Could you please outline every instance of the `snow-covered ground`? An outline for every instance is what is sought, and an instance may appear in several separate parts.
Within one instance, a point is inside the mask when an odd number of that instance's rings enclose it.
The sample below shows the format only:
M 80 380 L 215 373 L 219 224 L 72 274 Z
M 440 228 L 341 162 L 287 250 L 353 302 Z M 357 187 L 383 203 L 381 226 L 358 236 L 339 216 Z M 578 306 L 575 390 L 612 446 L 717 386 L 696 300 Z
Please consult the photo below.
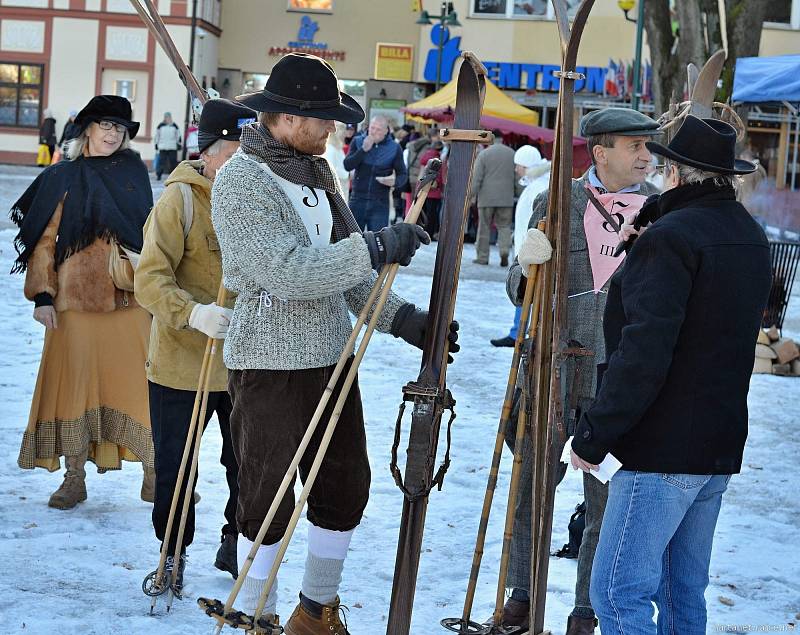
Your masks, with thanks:
M 139 589 L 144 576 L 158 565 L 158 546 L 150 522 L 150 506 L 139 499 L 141 468 L 127 463 L 121 472 L 87 475 L 88 501 L 67 512 L 47 508 L 47 497 L 60 484 L 62 474 L 19 470 L 16 460 L 37 372 L 44 328 L 31 319 L 32 306 L 22 298 L 22 276 L 0 275 L 0 399 L 5 405 L 1 414 L 0 487 L 0 633 L 147 634 L 210 633 L 213 623 L 194 604 L 199 595 L 226 599 L 232 579 L 212 567 L 225 497 L 224 472 L 219 464 L 220 438 L 213 422 L 208 429 L 201 449 L 197 530 L 186 574 L 186 600 L 174 604 L 172 613 L 149 616 L 149 601 Z M 731 481 L 718 525 L 708 592 L 709 632 L 757 632 L 789 630 L 800 621 L 800 579 L 796 457 L 800 455 L 800 379 L 754 376 L 750 394 L 751 429 L 742 472 Z M 477 525 L 512 350 L 492 348 L 487 340 L 507 332 L 513 311 L 504 294 L 504 272 L 495 263 L 489 268 L 473 265 L 474 247 L 466 245 L 456 315 L 461 324 L 461 350 L 448 373 L 448 384 L 457 401 L 451 466 L 442 491 L 431 495 L 412 626 L 413 635 L 444 633 L 438 620 L 461 615 Z M 376 635 L 385 632 L 402 498 L 388 470 L 394 423 L 403 385 L 417 375 L 420 353 L 388 335 L 375 335 L 360 373 L 373 477 L 371 498 L 362 524 L 354 536 L 340 595 L 349 608 L 350 632 L 360 635 Z M 473 615 L 479 621 L 492 615 L 510 461 L 505 455 Z M 563 632 L 573 599 L 576 562 L 551 558 L 546 623 L 555 634 Z M 287 618 L 297 600 L 304 557 L 305 526 L 301 525 L 289 550 L 279 578 L 279 612 Z M 396 291 L 426 307 L 435 247 L 427 247 L 397 279 Z M 555 549 L 567 541 L 566 523 L 575 505 L 582 500 L 581 478 L 571 471 L 558 489 L 552 543 Z M 0 209 L 6 210 L 37 172 L 33 169 L 2 166 L 0 170 Z M 9 271 L 14 255 L 10 225 L 0 219 L 0 274 Z M 800 291 L 796 286 L 786 332 L 800 337 Z

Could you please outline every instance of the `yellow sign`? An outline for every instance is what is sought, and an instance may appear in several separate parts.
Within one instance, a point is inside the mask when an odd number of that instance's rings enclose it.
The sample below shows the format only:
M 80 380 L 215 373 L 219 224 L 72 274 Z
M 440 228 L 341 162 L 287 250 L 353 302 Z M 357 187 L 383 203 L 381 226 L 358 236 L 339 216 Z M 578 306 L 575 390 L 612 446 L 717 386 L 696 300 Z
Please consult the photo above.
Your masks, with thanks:
M 374 78 L 380 80 L 411 81 L 413 74 L 413 46 L 404 44 L 382 43 L 376 43 L 376 53 Z

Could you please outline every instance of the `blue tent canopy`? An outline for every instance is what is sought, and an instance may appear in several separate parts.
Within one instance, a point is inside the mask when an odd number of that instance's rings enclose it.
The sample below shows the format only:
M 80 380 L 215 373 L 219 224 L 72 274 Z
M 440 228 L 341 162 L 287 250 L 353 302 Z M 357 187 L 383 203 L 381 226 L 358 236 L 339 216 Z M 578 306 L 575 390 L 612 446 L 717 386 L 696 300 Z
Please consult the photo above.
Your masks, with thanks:
M 800 102 L 800 55 L 784 55 L 771 57 L 750 57 L 737 59 L 734 77 L 733 102 Z

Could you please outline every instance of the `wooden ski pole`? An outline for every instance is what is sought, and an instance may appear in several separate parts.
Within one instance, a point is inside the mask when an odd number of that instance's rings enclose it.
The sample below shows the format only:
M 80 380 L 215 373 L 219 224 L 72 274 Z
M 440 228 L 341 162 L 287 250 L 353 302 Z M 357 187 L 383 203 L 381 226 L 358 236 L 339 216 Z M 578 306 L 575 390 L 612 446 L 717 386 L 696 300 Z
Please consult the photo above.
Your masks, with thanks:
M 440 622 L 444 627 L 455 632 L 468 633 L 470 628 L 481 628 L 479 624 L 471 622 L 471 616 L 480 568 L 484 551 L 485 541 L 502 455 L 506 428 L 511 414 L 522 352 L 522 348 L 528 328 L 535 285 L 531 283 L 532 278 L 528 278 L 529 282 L 526 286 L 521 307 L 521 316 L 515 341 L 514 351 L 508 377 L 493 453 L 479 525 L 465 600 L 461 619 L 447 618 Z
M 496 604 L 493 619 L 493 626 L 500 626 L 502 622 L 507 573 L 509 564 L 511 542 L 513 535 L 513 527 L 517 497 L 519 492 L 519 485 L 522 472 L 523 448 L 526 427 L 528 423 L 526 401 L 536 397 L 523 390 L 515 435 L 515 440 L 511 479 L 509 488 L 502 549 L 496 596 Z M 539 320 L 539 314 L 542 304 L 541 300 L 542 280 L 542 267 L 534 264 L 528 278 L 528 287 L 535 287 L 531 315 L 526 338 L 529 342 L 535 336 Z
M 194 483 L 198 466 L 200 446 L 206 417 L 210 378 L 212 373 L 213 364 L 217 354 L 219 344 L 222 340 L 209 338 L 210 348 L 206 370 L 201 389 L 201 405 L 197 419 L 194 426 L 195 434 L 192 462 L 183 501 L 181 516 L 176 539 L 174 555 L 174 564 L 171 579 L 171 585 L 175 583 L 179 569 L 179 561 L 191 497 L 194 493 Z M 217 306 L 224 306 L 227 296 L 227 290 L 221 283 L 220 285 L 216 301 Z M 182 481 L 176 483 L 176 489 L 181 487 Z
M 373 284 L 371 291 L 346 344 L 303 437 L 279 487 L 250 550 L 224 606 L 222 615 L 215 613 L 211 614 L 219 621 L 215 633 L 219 633 L 224 625 L 226 616 L 231 612 L 235 601 L 280 504 L 290 485 L 334 391 L 345 365 L 353 351 L 361 330 L 371 314 L 370 324 L 376 323 L 381 313 L 399 265 L 395 264 L 388 266 L 384 266 Z M 415 223 L 419 217 L 423 205 L 441 167 L 441 162 L 437 159 L 430 161 L 420 178 L 414 202 L 405 219 L 405 223 Z M 266 585 L 262 592 L 257 610 L 253 620 L 254 626 L 260 618 L 272 583 Z M 371 333 L 368 327 L 358 351 L 366 348 L 369 338 L 366 333 Z M 278 566 L 285 552 L 285 546 L 276 558 Z M 297 520 L 290 526 L 286 534 L 290 538 Z M 198 598 L 201 608 L 206 608 L 204 598 Z M 350 386 L 342 390 L 345 398 Z M 324 456 L 322 446 L 318 454 Z M 277 576 L 277 567 L 272 580 Z M 310 473 L 307 479 L 313 481 Z M 382 303 L 379 296 L 384 298 Z

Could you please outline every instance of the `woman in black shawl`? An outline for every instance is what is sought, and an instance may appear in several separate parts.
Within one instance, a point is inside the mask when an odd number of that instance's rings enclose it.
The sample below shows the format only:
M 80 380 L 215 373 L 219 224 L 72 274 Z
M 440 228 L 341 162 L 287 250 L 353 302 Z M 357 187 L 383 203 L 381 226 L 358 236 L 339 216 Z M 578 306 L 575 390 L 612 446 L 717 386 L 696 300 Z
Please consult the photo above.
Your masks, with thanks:
M 147 170 L 138 154 L 128 148 L 140 125 L 131 120 L 131 104 L 123 97 L 103 95 L 94 97 L 75 118 L 81 133 L 69 143 L 68 159 L 45 169 L 14 205 L 10 216 L 20 229 L 14 244 L 19 254 L 12 272 L 25 272 L 25 296 L 35 303 L 34 318 L 46 327 L 44 347 L 29 418 L 18 461 L 21 468 L 44 467 L 52 472 L 60 468 L 60 457 L 64 455 L 67 471 L 61 487 L 50 497 L 49 506 L 67 510 L 86 499 L 85 461 L 92 460 L 100 472 L 121 467 L 121 460 L 142 461 L 146 476 L 152 473 L 153 458 L 145 370 L 151 316 L 135 302 L 132 290 L 132 269 L 142 246 L 142 229 L 153 202 Z

